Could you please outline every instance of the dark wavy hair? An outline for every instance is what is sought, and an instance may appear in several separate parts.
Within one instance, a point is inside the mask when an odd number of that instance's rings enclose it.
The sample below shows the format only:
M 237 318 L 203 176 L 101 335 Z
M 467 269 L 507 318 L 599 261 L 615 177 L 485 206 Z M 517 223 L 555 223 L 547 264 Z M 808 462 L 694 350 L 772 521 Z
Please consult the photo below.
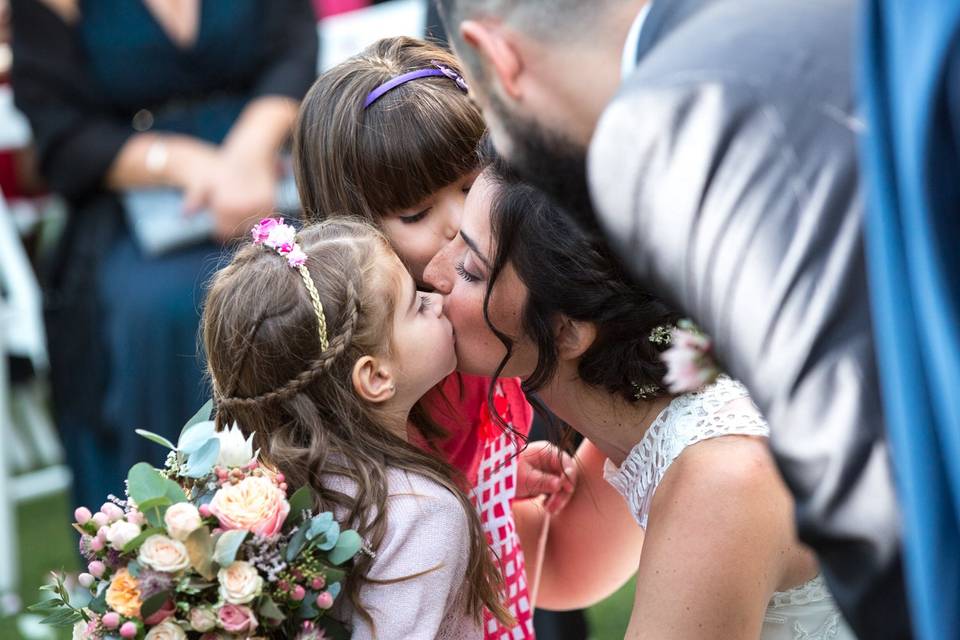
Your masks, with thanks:
M 512 354 L 514 340 L 491 322 L 488 312 L 491 293 L 499 276 L 509 263 L 529 292 L 521 316 L 522 331 L 538 348 L 538 359 L 534 371 L 522 384 L 528 394 L 542 388 L 555 376 L 559 355 L 554 332 L 554 319 L 560 315 L 596 324 L 597 338 L 580 359 L 578 373 L 582 381 L 633 402 L 640 400 L 638 389 L 650 389 L 643 399 L 668 395 L 661 383 L 667 370 L 659 356 L 664 347 L 649 340 L 651 333 L 657 327 L 675 324 L 680 316 L 663 302 L 635 283 L 603 240 L 586 233 L 546 195 L 534 187 L 519 180 L 502 161 L 491 153 L 488 144 L 482 153 L 487 164 L 486 175 L 493 180 L 496 189 L 491 207 L 491 230 L 494 252 L 484 303 L 484 316 L 491 329 L 504 344 L 507 352 L 497 370 L 497 375 L 502 372 Z

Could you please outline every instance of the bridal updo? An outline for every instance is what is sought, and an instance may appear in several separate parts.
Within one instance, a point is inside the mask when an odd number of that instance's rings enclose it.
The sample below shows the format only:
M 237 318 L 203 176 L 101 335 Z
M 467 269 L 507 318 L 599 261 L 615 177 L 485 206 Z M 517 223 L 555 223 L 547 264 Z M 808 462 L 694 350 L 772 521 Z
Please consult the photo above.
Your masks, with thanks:
M 484 304 L 484 311 L 488 324 L 508 350 L 496 373 L 502 371 L 511 356 L 513 340 L 491 323 L 487 312 L 491 293 L 501 272 L 509 263 L 529 292 L 522 309 L 521 324 L 523 333 L 538 349 L 536 368 L 522 383 L 528 394 L 544 387 L 556 373 L 559 353 L 555 337 L 555 319 L 562 315 L 574 320 L 590 322 L 596 326 L 596 339 L 580 358 L 577 372 L 582 381 L 633 402 L 669 395 L 662 382 L 667 370 L 659 355 L 667 346 L 662 335 L 680 316 L 659 299 L 649 294 L 629 277 L 605 242 L 587 234 L 543 192 L 519 180 L 486 146 L 483 151 L 487 164 L 486 174 L 495 186 L 491 207 L 491 235 L 494 251 Z

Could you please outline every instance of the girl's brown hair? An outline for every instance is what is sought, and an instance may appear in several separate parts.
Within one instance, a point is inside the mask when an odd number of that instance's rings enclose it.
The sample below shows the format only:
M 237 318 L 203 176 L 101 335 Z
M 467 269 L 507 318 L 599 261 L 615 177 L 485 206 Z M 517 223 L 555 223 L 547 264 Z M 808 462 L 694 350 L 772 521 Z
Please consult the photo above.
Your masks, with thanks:
M 457 473 L 446 463 L 412 445 L 386 427 L 375 407 L 360 400 L 351 382 L 352 365 L 363 355 L 389 353 L 396 288 L 385 268 L 393 254 L 383 234 L 360 220 L 343 218 L 309 226 L 296 235 L 307 256 L 306 266 L 319 294 L 327 324 L 328 348 L 321 351 L 316 313 L 300 274 L 272 251 L 251 244 L 240 249 L 230 264 L 215 275 L 203 310 L 203 341 L 217 404 L 217 427 L 236 421 L 245 433 L 253 432 L 264 462 L 284 474 L 292 487 L 309 485 L 317 496 L 320 510 L 336 509 L 376 549 L 386 533 L 387 469 L 392 468 L 419 474 L 446 488 L 459 499 L 469 521 L 470 557 L 466 577 L 468 612 L 479 620 L 484 605 L 499 619 L 511 619 L 498 596 L 502 580 L 494 565 L 478 517 L 469 500 L 452 479 Z M 371 565 L 371 557 L 360 553 L 344 590 L 360 613 L 370 619 L 358 598 L 358 589 Z M 356 486 L 350 494 L 332 490 L 321 481 L 327 476 L 340 476 Z
M 447 76 L 418 78 L 390 90 L 365 110 L 363 104 L 369 92 L 400 74 L 441 64 L 461 73 L 460 63 L 449 51 L 429 42 L 406 37 L 395 37 L 379 40 L 360 53 L 326 72 L 318 79 L 303 100 L 294 133 L 293 154 L 296 183 L 306 219 L 315 220 L 346 214 L 359 216 L 378 224 L 381 215 L 412 207 L 430 195 L 474 170 L 478 166 L 476 147 L 486 128 L 482 116 L 470 98 Z

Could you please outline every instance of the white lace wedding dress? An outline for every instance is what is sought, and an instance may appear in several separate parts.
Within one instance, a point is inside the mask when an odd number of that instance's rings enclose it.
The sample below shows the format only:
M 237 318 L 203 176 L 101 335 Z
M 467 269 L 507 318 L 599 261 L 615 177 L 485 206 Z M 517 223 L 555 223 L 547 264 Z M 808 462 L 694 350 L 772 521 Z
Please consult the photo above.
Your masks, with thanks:
M 655 490 L 672 462 L 691 444 L 714 437 L 729 435 L 744 435 L 769 437 L 769 427 L 753 404 L 742 400 L 749 397 L 745 388 L 739 383 L 723 375 L 716 383 L 698 392 L 678 396 L 659 415 L 619 468 L 608 461 L 604 477 L 626 499 L 635 518 L 645 528 Z M 768 604 L 759 640 L 854 640 L 855 636 L 843 620 L 834 600 L 827 589 L 823 577 L 819 575 L 810 581 L 787 591 L 775 593 Z

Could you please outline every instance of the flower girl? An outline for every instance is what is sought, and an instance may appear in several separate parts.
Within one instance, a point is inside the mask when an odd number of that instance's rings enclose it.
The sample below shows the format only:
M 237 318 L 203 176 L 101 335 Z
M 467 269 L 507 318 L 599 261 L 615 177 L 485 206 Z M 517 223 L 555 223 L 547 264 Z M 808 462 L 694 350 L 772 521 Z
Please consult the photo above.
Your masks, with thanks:
M 487 549 L 476 511 L 454 479 L 456 471 L 407 440 L 407 421 L 419 398 L 454 370 L 456 363 L 451 325 L 442 313 L 438 294 L 418 293 L 413 280 L 381 233 L 362 221 L 338 218 L 297 231 L 279 219 L 265 219 L 253 229 L 253 238 L 213 280 L 203 312 L 203 340 L 221 428 L 236 421 L 261 450 L 261 458 L 293 487 L 310 486 L 318 499 L 318 510 L 331 510 L 359 532 L 365 542 L 334 611 L 352 627 L 353 638 L 480 638 L 482 608 L 486 607 L 508 625 L 511 621 L 498 597 L 500 579 Z

